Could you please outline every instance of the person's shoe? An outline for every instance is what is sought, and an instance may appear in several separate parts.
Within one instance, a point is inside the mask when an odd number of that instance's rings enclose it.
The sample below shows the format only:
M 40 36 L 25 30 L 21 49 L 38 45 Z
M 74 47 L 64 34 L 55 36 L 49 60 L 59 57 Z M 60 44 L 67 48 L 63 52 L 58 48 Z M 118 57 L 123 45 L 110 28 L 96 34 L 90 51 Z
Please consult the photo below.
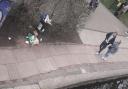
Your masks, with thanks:
M 102 56 L 102 60 L 108 60 L 103 56 Z

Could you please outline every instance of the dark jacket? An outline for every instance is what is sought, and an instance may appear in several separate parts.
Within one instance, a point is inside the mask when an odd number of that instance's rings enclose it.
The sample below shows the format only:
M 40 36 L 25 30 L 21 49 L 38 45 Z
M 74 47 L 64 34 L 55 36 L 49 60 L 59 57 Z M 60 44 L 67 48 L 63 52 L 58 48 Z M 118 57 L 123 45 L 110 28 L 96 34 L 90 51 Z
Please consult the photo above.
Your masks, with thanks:
M 111 38 L 108 43 L 111 44 L 113 44 L 115 42 L 116 36 L 112 38 Z M 108 40 L 111 35 L 113 35 L 113 32 L 109 32 L 111 33 L 107 33 L 106 36 L 105 40 Z
M 119 42 L 114 42 L 109 48 L 110 52 L 114 54 L 115 53 L 117 52 L 120 44 Z

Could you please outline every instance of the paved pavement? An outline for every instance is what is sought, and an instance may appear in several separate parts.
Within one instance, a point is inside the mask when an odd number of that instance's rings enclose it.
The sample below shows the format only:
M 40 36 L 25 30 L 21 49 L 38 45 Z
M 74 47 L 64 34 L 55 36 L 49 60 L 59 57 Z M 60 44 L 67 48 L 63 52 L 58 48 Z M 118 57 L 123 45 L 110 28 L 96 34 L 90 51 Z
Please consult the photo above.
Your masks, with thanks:
M 84 29 L 82 28 L 86 29 L 85 28 L 89 30 L 92 30 L 104 32 L 116 31 L 121 35 L 125 35 L 124 32 L 127 31 L 128 31 L 127 27 L 114 16 L 109 10 L 104 7 L 106 6 L 104 6 L 100 3 L 99 7 L 93 12 L 92 13 L 89 17 L 88 19 L 83 16 L 85 15 L 81 16 L 84 18 L 81 18 L 80 22 L 81 23 L 77 26 L 81 28 L 79 29 Z
M 103 40 L 105 35 L 104 33 L 94 32 L 91 31 L 85 30 L 86 35 L 85 44 L 81 45 L 44 45 L 36 46 L 31 48 L 13 49 L 6 49 L 0 50 L 0 55 L 1 59 L 0 62 L 0 70 L 4 72 L 0 72 L 0 80 L 2 81 L 6 80 L 10 80 L 28 77 L 34 75 L 41 73 L 45 73 L 50 71 L 58 69 L 58 68 L 67 66 L 85 63 L 99 63 L 103 61 L 97 57 L 99 56 L 95 55 L 96 51 L 98 51 L 98 47 L 99 43 Z M 128 41 L 126 38 L 122 37 L 122 40 L 121 37 L 119 37 L 122 41 L 122 45 L 119 46 L 121 47 L 118 53 L 114 55 L 106 61 L 112 61 L 110 62 L 117 61 L 115 62 L 121 61 L 126 62 L 128 61 L 127 58 L 128 44 L 126 44 L 125 45 L 126 41 L 128 43 Z M 91 33 L 95 34 L 94 38 L 91 38 Z M 98 38 L 100 39 L 102 40 L 98 40 Z
M 100 8 L 99 6 L 96 11 L 88 18 L 88 21 L 84 27 L 79 27 L 81 24 L 85 24 L 83 20 L 78 26 L 78 32 L 83 44 L 59 44 L 55 45 L 51 44 L 43 44 L 39 46 L 30 47 L 8 48 L 2 48 L 0 51 L 0 88 L 1 86 L 3 89 L 7 89 L 6 87 L 13 87 L 8 89 L 11 89 L 43 89 L 52 89 L 70 85 L 70 84 L 74 84 L 87 80 L 91 80 L 101 78 L 110 77 L 120 75 L 127 74 L 128 69 L 128 59 L 127 61 L 128 55 L 127 56 L 128 50 L 128 39 L 123 36 L 118 36 L 117 40 L 121 40 L 122 42 L 119 50 L 116 54 L 111 56 L 105 61 L 101 59 L 101 56 L 94 54 L 98 51 L 99 45 L 104 38 L 106 33 L 100 32 L 100 30 L 103 31 L 107 32 L 112 31 L 118 31 L 121 35 L 125 33 L 123 32 L 128 29 L 120 22 L 108 11 L 100 4 Z M 101 29 L 97 31 L 92 30 L 88 30 L 87 28 L 96 29 Z M 101 17 L 103 19 L 97 19 Z M 28 84 L 28 86 L 25 85 Z

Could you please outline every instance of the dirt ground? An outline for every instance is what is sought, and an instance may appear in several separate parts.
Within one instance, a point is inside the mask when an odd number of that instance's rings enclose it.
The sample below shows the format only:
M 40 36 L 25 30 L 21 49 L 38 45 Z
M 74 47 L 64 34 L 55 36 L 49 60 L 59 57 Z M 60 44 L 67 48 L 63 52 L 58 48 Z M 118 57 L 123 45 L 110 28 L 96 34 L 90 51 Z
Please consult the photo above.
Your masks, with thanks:
M 76 31 L 76 26 L 78 22 L 79 18 L 79 17 L 82 13 L 86 13 L 87 5 L 86 0 L 13 0 L 13 6 L 0 31 L 0 46 L 4 46 L 13 45 L 15 44 L 15 40 L 22 38 L 29 32 L 32 30 L 28 28 L 30 24 L 36 27 L 36 26 L 39 22 L 40 17 L 40 13 L 48 13 L 50 17 L 52 20 L 52 26 L 48 25 L 47 24 L 46 30 L 43 36 L 43 42 L 66 42 L 77 43 L 81 43 L 80 39 Z M 14 38 L 14 40 L 9 41 L 6 37 L 10 36 Z

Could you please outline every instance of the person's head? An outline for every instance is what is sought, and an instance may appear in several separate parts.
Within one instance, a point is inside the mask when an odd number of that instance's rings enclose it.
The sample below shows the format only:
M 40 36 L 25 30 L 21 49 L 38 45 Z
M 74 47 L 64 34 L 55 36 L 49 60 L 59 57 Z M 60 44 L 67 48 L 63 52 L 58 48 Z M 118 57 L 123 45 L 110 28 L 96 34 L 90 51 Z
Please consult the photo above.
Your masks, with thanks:
M 117 36 L 119 34 L 117 32 L 113 32 L 113 36 Z

